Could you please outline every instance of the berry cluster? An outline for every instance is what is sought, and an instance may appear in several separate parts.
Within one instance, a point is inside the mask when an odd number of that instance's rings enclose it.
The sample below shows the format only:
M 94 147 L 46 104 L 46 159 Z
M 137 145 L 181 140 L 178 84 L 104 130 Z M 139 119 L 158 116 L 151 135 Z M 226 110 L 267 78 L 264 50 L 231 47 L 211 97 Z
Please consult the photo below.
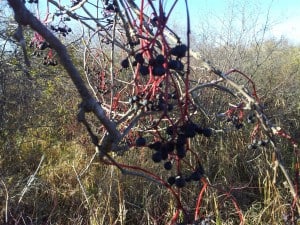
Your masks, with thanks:
M 254 112 L 255 111 L 250 111 L 247 116 L 247 122 L 250 123 L 254 124 L 256 121 L 256 116 Z
M 159 141 L 152 143 L 148 145 L 149 148 L 155 151 L 152 155 L 152 158 L 153 162 L 158 163 L 162 161 L 163 160 L 167 160 L 169 155 L 173 153 L 175 149 L 175 143 L 172 141 L 170 141 L 163 143 Z M 170 168 L 166 170 L 168 170 L 172 168 L 167 167 Z
M 56 59 L 55 59 L 53 55 L 53 51 L 49 43 L 44 40 L 39 34 L 35 34 L 35 37 L 31 40 L 30 44 L 30 48 L 34 48 L 33 55 L 39 57 L 45 54 L 45 50 L 46 54 L 43 59 L 43 65 L 45 65 L 56 66 L 58 63 Z M 46 51 L 47 50 L 48 48 L 48 51 Z
M 111 12 L 118 12 L 118 8 L 116 2 L 114 1 L 104 0 L 103 3 L 105 6 L 105 10 Z
M 66 37 L 71 31 L 72 33 L 72 29 L 66 25 L 65 24 L 63 25 L 59 25 L 55 26 L 51 25 L 50 28 L 50 29 L 59 34 L 63 36 L 64 37 Z
M 46 41 L 42 40 L 39 41 L 35 39 L 33 39 L 30 43 L 30 48 L 35 48 L 36 50 L 40 50 L 42 51 L 48 48 L 51 48 L 49 44 Z
M 159 16 L 152 16 L 154 17 L 150 19 L 150 23 L 151 23 L 153 27 L 157 27 L 158 26 L 166 23 L 167 22 L 167 18 L 166 18 L 165 14 L 163 14 Z
M 47 54 L 44 58 L 43 65 L 52 66 L 56 66 L 58 63 L 56 59 L 51 55 L 53 54 Z
M 168 179 L 169 186 L 174 184 L 179 188 L 184 187 L 188 181 L 199 181 L 204 175 L 204 171 L 201 165 L 189 174 L 183 174 L 182 169 L 178 169 L 178 164 L 187 164 L 184 159 L 188 152 L 192 152 L 188 139 L 193 138 L 197 135 L 202 135 L 206 137 L 211 137 L 214 131 L 210 128 L 205 128 L 193 122 L 189 115 L 189 110 L 193 110 L 194 105 L 185 90 L 181 85 L 189 83 L 188 72 L 184 71 L 188 61 L 183 59 L 187 54 L 188 50 L 188 46 L 178 41 L 176 45 L 172 46 L 167 43 L 165 39 L 160 40 L 161 30 L 152 38 L 146 39 L 135 37 L 127 42 L 133 50 L 130 55 L 120 61 L 121 70 L 119 71 L 128 85 L 124 87 L 120 93 L 116 93 L 114 97 L 120 94 L 122 99 L 118 103 L 128 110 L 128 106 L 132 109 L 151 114 L 143 129 L 149 133 L 153 134 L 153 140 L 144 137 L 140 134 L 136 135 L 135 141 L 128 137 L 130 146 L 141 147 L 147 146 L 151 151 L 151 158 L 154 163 L 161 163 L 166 171 L 172 171 L 176 168 L 176 176 L 170 176 Z M 153 34 L 156 30 L 163 29 L 168 19 L 162 15 L 154 15 L 148 25 L 153 26 Z M 117 6 L 114 1 L 104 0 L 105 9 L 104 13 L 108 16 L 117 10 Z M 129 93 L 130 96 L 128 102 L 125 96 Z M 140 48 L 134 49 L 137 44 Z M 145 32 L 140 29 L 140 33 Z M 131 70 L 130 74 L 126 74 Z
M 244 104 L 242 103 L 238 104 L 240 105 L 234 106 L 232 107 L 227 110 L 224 114 L 225 114 L 227 118 L 226 122 L 231 122 L 235 128 L 239 130 L 240 129 L 244 127 L 243 121 L 244 117 L 244 108 L 243 110 Z
M 187 122 L 179 126 L 175 125 L 170 126 L 166 128 L 165 132 L 170 138 L 166 140 L 162 141 L 156 141 L 147 145 L 147 147 L 154 151 L 151 158 L 154 163 L 159 163 L 164 161 L 163 166 L 165 170 L 172 170 L 174 164 L 178 160 L 180 160 L 186 157 L 187 149 L 186 143 L 188 138 L 194 138 L 198 133 L 206 137 L 210 137 L 213 133 L 213 130 L 210 128 L 202 128 L 196 124 L 191 121 L 187 121 Z M 176 176 L 172 176 L 168 178 L 168 183 L 171 185 L 175 184 L 177 188 L 185 187 L 186 182 L 195 181 L 199 181 L 203 177 L 204 173 L 204 168 L 200 164 L 191 174 L 187 176 L 183 176 L 182 174 Z M 136 140 L 136 147 L 146 146 L 146 139 L 140 136 Z
M 134 61 L 132 62 L 132 66 L 137 67 L 139 72 L 142 76 L 146 76 L 150 74 L 154 76 L 159 76 L 157 77 L 163 76 L 166 72 L 168 70 L 182 71 L 184 70 L 184 66 L 180 59 L 185 56 L 187 50 L 187 46 L 183 44 L 180 44 L 170 49 L 169 54 L 176 57 L 176 59 L 172 59 L 172 57 L 166 57 L 162 54 L 158 54 L 154 56 L 148 57 L 148 60 L 145 59 L 144 54 L 143 52 L 139 52 L 134 55 Z M 130 66 L 128 57 L 126 58 L 121 61 L 121 66 L 125 69 L 129 67 Z
M 243 122 L 245 118 L 244 111 L 242 108 L 231 108 L 224 114 L 228 117 L 227 118 L 226 122 L 231 122 L 235 128 L 239 130 L 240 129 L 244 127 L 244 123 Z M 257 121 L 255 113 L 252 109 L 247 115 L 246 119 L 247 121 L 247 123 L 253 124 Z
M 238 130 L 244 127 L 244 125 L 242 121 L 238 116 L 234 115 L 229 118 L 227 118 L 227 122 L 231 122 L 236 129 Z
M 200 181 L 203 176 L 204 176 L 205 172 L 201 164 L 199 164 L 197 168 L 190 174 L 186 176 L 180 175 L 174 176 L 170 176 L 167 180 L 167 181 L 170 185 L 174 185 L 179 188 L 181 188 L 185 186 L 187 182 L 188 183 L 194 181 L 198 182 L 199 181 Z
M 173 106 L 174 107 L 171 101 L 176 99 L 176 94 L 170 94 L 166 96 L 165 96 L 162 94 L 156 94 L 155 97 L 150 100 L 149 101 L 148 96 L 144 95 L 140 94 L 142 95 L 136 95 L 129 98 L 129 104 L 135 109 L 143 108 L 145 112 L 146 111 L 169 111 L 173 110 Z
M 28 0 L 28 3 L 33 4 L 31 3 L 38 4 L 38 0 Z
M 256 148 L 262 147 L 266 147 L 268 145 L 269 141 L 268 139 L 262 140 L 258 140 L 254 139 L 251 144 L 248 145 L 248 149 L 251 150 L 258 149 Z

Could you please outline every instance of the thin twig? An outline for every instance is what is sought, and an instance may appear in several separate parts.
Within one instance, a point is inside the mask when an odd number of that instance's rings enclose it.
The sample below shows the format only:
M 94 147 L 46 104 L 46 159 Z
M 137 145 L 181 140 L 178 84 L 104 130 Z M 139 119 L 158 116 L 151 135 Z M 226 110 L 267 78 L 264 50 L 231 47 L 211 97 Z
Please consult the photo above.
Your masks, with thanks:
M 87 204 L 88 208 L 90 208 L 90 205 L 88 197 L 86 193 L 86 191 L 83 185 L 77 172 L 75 168 L 74 162 L 72 166 L 72 167 L 76 176 L 76 178 L 79 184 L 82 191 Z
M 19 199 L 18 202 L 19 203 L 21 202 L 23 197 L 25 194 L 29 189 L 29 188 L 34 180 L 35 180 L 35 178 L 45 158 L 45 154 L 43 154 L 41 158 L 37 168 L 34 173 L 30 176 L 25 187 L 24 187 L 22 191 Z
M 1 177 L 0 180 L 1 178 L 1 182 L 5 192 L 5 223 L 8 223 L 8 204 L 9 196 L 7 188 L 5 183 L 2 179 Z

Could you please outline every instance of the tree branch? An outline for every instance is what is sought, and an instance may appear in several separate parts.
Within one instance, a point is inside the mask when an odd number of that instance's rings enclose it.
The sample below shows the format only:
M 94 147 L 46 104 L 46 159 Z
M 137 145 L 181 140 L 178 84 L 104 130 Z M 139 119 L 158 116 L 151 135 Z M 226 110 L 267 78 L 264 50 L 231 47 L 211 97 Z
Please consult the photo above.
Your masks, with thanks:
M 102 123 L 110 134 L 114 137 L 114 141 L 117 142 L 120 140 L 120 134 L 116 127 L 115 123 L 109 120 L 109 119 L 106 115 L 104 110 L 96 100 L 90 93 L 86 86 L 84 81 L 81 77 L 79 71 L 75 67 L 71 60 L 66 48 L 54 34 L 50 31 L 34 16 L 31 13 L 24 5 L 23 1 L 19 0 L 8 0 L 9 4 L 14 11 L 15 15 L 15 19 L 19 24 L 24 26 L 28 25 L 37 32 L 49 43 L 52 48 L 56 51 L 62 65 L 65 69 L 69 75 L 77 89 L 83 101 L 82 105 L 86 113 L 92 111 Z

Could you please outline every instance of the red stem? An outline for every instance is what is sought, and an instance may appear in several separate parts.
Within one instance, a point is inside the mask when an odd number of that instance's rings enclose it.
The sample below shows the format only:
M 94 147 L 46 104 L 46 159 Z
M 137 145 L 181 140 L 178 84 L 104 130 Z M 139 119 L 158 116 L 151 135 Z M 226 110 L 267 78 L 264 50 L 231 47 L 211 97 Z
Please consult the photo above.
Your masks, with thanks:
M 204 178 L 200 181 L 202 181 L 203 185 L 199 194 L 198 197 L 196 205 L 195 214 L 195 220 L 196 222 L 199 218 L 200 212 L 200 207 L 202 202 L 203 196 L 207 188 L 208 184 L 207 180 Z

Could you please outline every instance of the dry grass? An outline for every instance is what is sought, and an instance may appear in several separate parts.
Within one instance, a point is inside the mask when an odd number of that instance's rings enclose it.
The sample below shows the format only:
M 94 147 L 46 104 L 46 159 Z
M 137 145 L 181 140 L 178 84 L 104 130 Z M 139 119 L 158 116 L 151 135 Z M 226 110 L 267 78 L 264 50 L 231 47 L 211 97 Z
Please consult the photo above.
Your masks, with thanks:
M 12 107 L 6 112 L 10 115 L 5 130 L 1 130 L 0 150 L 0 224 L 43 224 L 71 225 L 87 224 L 95 225 L 120 224 L 167 224 L 176 210 L 176 201 L 173 195 L 163 186 L 139 177 L 125 176 L 115 167 L 103 165 L 94 155 L 95 151 L 81 125 L 77 123 L 75 117 L 77 100 L 72 96 L 59 98 L 64 90 L 60 83 L 52 83 L 58 86 L 43 96 L 37 108 L 31 111 L 33 118 L 22 117 L 24 111 L 29 105 L 19 103 L 19 111 L 13 111 L 16 107 Z M 280 171 L 276 176 L 273 169 L 272 150 L 270 146 L 253 150 L 246 149 L 250 141 L 251 126 L 247 125 L 242 129 L 218 134 L 210 139 L 199 137 L 192 141 L 192 149 L 201 161 L 211 184 L 204 194 L 200 210 L 201 216 L 211 218 L 211 224 L 240 224 L 235 203 L 239 206 L 246 224 L 252 225 L 279 224 L 285 225 L 292 224 L 284 221 L 284 217 L 291 213 L 290 207 L 293 200 L 285 184 L 285 180 Z M 266 104 L 266 110 L 272 121 L 283 127 L 299 141 L 300 118 L 299 103 L 295 87 L 299 82 L 299 71 L 292 81 L 286 78 L 285 74 L 270 74 L 277 84 L 284 80 L 279 92 L 273 87 L 263 87 L 269 78 L 263 76 L 259 90 L 266 95 L 262 98 Z M 155 164 L 150 160 L 151 154 L 148 148 L 133 149 L 121 157 L 115 157 L 118 162 L 143 167 L 165 179 L 174 172 L 166 172 L 160 164 Z M 193 217 L 201 184 L 191 183 L 181 191 L 182 204 L 187 210 L 188 216 Z M 219 91 L 209 91 L 205 90 L 206 94 L 199 95 L 211 113 L 223 110 L 230 99 L 220 98 Z M 282 152 L 285 165 L 292 176 L 295 163 L 293 149 L 288 141 L 278 138 L 278 145 Z M 204 121 L 208 124 L 218 128 L 227 124 L 221 121 Z M 48 116 L 36 112 L 46 101 Z M 196 163 L 190 153 L 186 158 L 192 165 Z M 18 125 L 31 123 L 35 125 L 25 129 Z M 42 120 L 50 126 L 39 126 Z M 56 99 L 55 105 L 50 99 Z M 289 86 L 294 93 L 290 94 Z M 199 121 L 203 118 L 199 115 Z

